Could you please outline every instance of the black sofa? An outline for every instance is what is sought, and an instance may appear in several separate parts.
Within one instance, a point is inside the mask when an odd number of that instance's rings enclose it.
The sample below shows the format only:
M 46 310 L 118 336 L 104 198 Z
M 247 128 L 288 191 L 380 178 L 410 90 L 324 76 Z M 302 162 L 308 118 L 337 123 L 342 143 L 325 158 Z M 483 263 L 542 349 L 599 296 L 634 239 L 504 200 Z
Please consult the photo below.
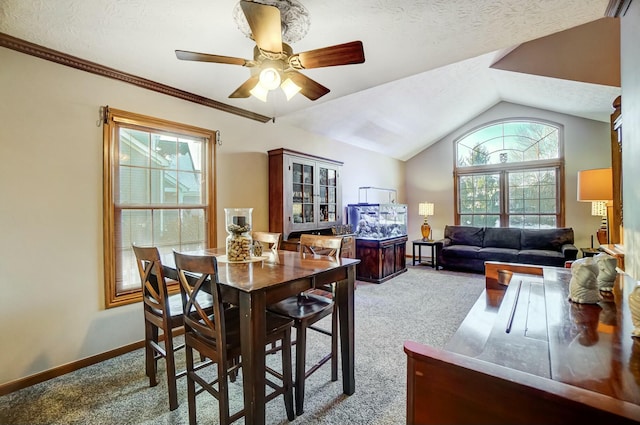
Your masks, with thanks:
M 576 259 L 578 250 L 574 244 L 574 233 L 572 228 L 538 229 L 501 228 L 447 225 L 444 232 L 444 238 L 436 243 L 436 252 L 438 265 L 448 269 L 458 269 L 484 273 L 484 261 L 498 261 L 563 267 L 566 261 L 572 261 Z

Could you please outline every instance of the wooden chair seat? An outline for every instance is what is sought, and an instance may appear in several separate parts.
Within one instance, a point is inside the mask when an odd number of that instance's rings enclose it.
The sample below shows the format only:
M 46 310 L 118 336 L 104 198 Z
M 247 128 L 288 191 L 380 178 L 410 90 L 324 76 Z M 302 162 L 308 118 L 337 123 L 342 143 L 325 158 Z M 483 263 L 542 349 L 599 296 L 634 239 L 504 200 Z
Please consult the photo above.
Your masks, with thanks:
M 240 359 L 240 347 L 241 341 L 239 307 L 227 307 L 224 311 L 224 318 L 226 329 L 226 343 L 227 349 L 230 354 L 230 358 L 236 358 Z M 287 327 L 292 328 L 292 322 L 290 319 L 268 312 L 266 325 L 267 329 L 267 343 L 276 342 L 279 340 L 279 334 L 285 331 Z M 203 340 L 214 346 L 217 344 L 217 340 L 210 338 L 204 334 L 200 334 L 198 337 Z M 205 319 L 200 318 L 196 320 L 202 326 L 206 326 Z M 207 321 L 214 322 L 214 316 L 208 314 Z
M 330 298 L 309 292 L 304 292 L 295 297 L 290 297 L 277 303 L 269 305 L 269 310 L 276 313 L 293 318 L 295 320 L 305 320 L 315 322 L 323 318 L 332 313 L 334 303 Z

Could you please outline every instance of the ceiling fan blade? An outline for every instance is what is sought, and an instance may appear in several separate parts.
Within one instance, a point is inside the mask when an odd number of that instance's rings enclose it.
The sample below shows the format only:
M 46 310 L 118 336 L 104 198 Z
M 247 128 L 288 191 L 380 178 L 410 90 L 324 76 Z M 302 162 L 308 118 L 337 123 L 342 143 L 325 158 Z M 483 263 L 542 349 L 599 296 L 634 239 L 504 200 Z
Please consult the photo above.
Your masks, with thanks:
M 250 28 L 251 28 L 253 38 L 259 48 L 266 51 L 275 53 L 282 52 L 281 18 L 279 9 L 274 6 L 265 5 L 243 0 L 241 3 L 241 7 L 245 15 Z
M 317 49 L 293 55 L 290 59 L 290 64 L 296 69 L 308 69 L 333 66 L 363 63 L 365 60 L 362 41 L 354 41 L 348 43 Z M 299 68 L 296 63 L 299 62 Z
M 250 91 L 255 87 L 259 80 L 259 76 L 253 76 L 248 79 L 229 96 L 229 98 L 247 98 L 251 95 Z
M 296 71 L 292 71 L 285 74 L 287 76 L 297 85 L 301 88 L 300 93 L 311 100 L 316 100 L 321 97 L 330 92 L 330 90 L 315 81 Z
M 202 53 L 179 50 L 176 50 L 175 52 L 178 59 L 182 60 L 195 61 L 209 62 L 238 65 L 248 66 L 249 62 L 250 61 L 240 58 L 224 56 Z

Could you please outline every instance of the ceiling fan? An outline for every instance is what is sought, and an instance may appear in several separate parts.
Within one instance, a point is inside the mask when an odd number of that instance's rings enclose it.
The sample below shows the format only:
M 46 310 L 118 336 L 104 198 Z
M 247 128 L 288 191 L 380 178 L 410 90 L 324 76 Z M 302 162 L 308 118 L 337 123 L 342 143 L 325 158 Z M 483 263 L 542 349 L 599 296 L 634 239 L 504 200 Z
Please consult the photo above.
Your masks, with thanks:
M 251 69 L 251 76 L 228 97 L 233 98 L 246 98 L 252 95 L 266 102 L 268 92 L 280 86 L 283 90 L 288 100 L 298 92 L 313 101 L 329 93 L 329 89 L 299 72 L 299 70 L 361 63 L 365 61 L 362 41 L 356 41 L 312 50 L 300 53 L 294 53 L 291 47 L 283 41 L 281 15 L 278 7 L 246 0 L 241 0 L 240 5 L 245 16 L 251 32 L 251 37 L 256 43 L 253 60 L 180 50 L 175 51 L 177 59 L 184 60 L 240 65 Z

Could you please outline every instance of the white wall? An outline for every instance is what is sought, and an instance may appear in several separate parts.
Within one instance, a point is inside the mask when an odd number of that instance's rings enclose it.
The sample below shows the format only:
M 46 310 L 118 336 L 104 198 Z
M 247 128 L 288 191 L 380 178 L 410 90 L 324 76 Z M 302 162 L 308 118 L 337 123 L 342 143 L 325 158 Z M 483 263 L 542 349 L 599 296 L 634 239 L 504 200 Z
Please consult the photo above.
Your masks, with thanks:
M 2 163 L 0 171 L 0 333 L 4 341 L 12 341 L 0 351 L 0 384 L 5 383 L 144 339 L 141 304 L 104 310 L 102 191 L 102 128 L 99 124 L 99 106 L 106 105 L 119 109 L 221 131 L 223 144 L 217 152 L 218 245 L 224 242 L 224 208 L 232 206 L 254 206 L 254 228 L 268 229 L 268 150 L 282 147 L 343 161 L 343 203 L 357 202 L 359 185 L 404 188 L 404 163 L 275 123 L 264 124 L 22 54 L 0 47 L 0 156 Z
M 640 43 L 640 0 L 632 2 L 627 12 L 621 19 L 621 65 L 622 109 L 622 131 L 623 213 L 625 264 L 625 271 L 637 280 L 640 279 L 640 217 L 638 213 L 640 202 L 640 170 L 639 164 L 640 156 Z
M 610 154 L 610 124 L 523 106 L 505 102 L 501 102 L 480 115 L 408 161 L 406 166 L 407 180 L 407 199 L 410 206 L 409 221 L 409 240 L 421 238 L 420 227 L 422 217 L 418 215 L 417 203 L 427 201 L 435 203 L 435 215 L 429 219 L 435 239 L 443 238 L 444 226 L 454 223 L 454 183 L 453 178 L 454 156 L 454 141 L 467 132 L 485 123 L 508 118 L 538 118 L 564 125 L 565 185 L 566 213 L 565 225 L 574 229 L 576 247 L 590 247 L 591 237 L 600 225 L 600 218 L 591 216 L 591 203 L 577 202 L 577 171 L 585 169 L 609 167 L 611 163 Z

